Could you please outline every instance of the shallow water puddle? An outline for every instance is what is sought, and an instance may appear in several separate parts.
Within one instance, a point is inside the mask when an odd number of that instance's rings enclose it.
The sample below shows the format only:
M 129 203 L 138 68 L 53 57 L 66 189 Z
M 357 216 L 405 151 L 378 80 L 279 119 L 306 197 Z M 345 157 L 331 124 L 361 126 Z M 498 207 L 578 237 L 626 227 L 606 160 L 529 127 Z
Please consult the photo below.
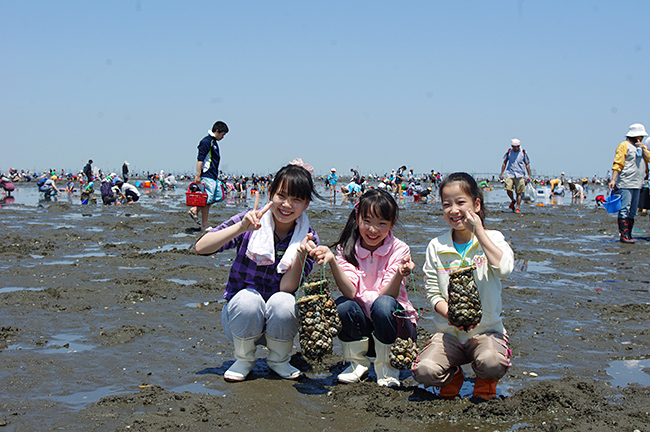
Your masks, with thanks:
M 650 386 L 650 359 L 646 359 L 644 360 L 625 360 L 613 361 L 606 370 L 607 374 L 612 376 L 612 385 L 615 386 L 624 387 L 634 383 L 644 386 Z
M 79 258 L 100 257 L 104 257 L 108 256 L 107 254 L 101 251 L 96 251 L 92 252 L 88 252 L 76 254 L 63 255 L 62 257 L 67 258 Z
M 141 250 L 140 253 L 154 253 L 173 250 L 187 250 L 192 245 L 188 243 L 189 244 L 168 244 L 160 246 L 154 249 L 145 250 Z
M 55 335 L 50 338 L 46 347 L 47 348 L 45 352 L 50 353 L 73 353 L 90 350 L 96 347 L 93 345 L 85 344 L 79 341 L 83 338 L 83 335 L 63 333 Z
M 5 288 L 0 288 L 0 294 L 2 293 L 6 293 L 18 291 L 42 291 L 46 289 L 43 287 L 39 288 L 19 287 L 3 287 Z
M 180 393 L 186 392 L 200 394 L 207 394 L 215 396 L 221 396 L 225 395 L 225 392 L 220 391 L 206 387 L 201 383 L 196 382 L 194 383 L 186 384 L 169 390 L 173 392 Z
M 124 391 L 117 391 L 115 386 L 108 386 L 90 391 L 78 392 L 64 396 L 51 396 L 52 399 L 65 404 L 75 409 L 82 409 L 86 405 L 90 403 L 94 403 L 107 396 L 128 393 Z
M 222 298 L 217 300 L 211 301 L 206 301 L 194 303 L 188 303 L 184 306 L 194 308 L 199 308 L 207 306 L 211 304 L 212 303 L 224 303 L 227 301 L 226 300 Z
M 184 279 L 170 278 L 172 279 L 167 279 L 168 281 L 176 283 L 183 285 L 192 285 L 198 282 L 196 280 L 188 279 Z

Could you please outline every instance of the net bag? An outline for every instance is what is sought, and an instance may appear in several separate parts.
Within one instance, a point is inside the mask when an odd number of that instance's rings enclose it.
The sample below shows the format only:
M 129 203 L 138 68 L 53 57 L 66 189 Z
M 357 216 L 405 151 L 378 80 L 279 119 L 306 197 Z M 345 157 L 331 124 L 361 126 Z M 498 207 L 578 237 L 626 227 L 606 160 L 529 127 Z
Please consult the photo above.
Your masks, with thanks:
M 296 302 L 299 314 L 299 340 L 302 351 L 306 358 L 312 360 L 321 360 L 324 356 L 332 353 L 333 340 L 339 333 L 342 327 L 336 305 L 327 288 L 327 280 L 323 280 L 303 285 L 305 296 Z
M 418 348 L 416 343 L 411 337 L 410 327 L 409 323 L 413 315 L 417 315 L 417 312 L 411 311 L 397 310 L 392 314 L 396 319 L 397 333 L 397 337 L 395 341 L 391 346 L 389 356 L 390 365 L 395 369 L 404 370 L 410 370 L 418 354 Z
M 480 321 L 482 317 L 482 306 L 476 283 L 473 274 L 476 266 L 462 268 L 453 272 L 449 276 L 448 299 L 448 319 L 451 324 L 460 328 L 466 328 L 477 325 Z

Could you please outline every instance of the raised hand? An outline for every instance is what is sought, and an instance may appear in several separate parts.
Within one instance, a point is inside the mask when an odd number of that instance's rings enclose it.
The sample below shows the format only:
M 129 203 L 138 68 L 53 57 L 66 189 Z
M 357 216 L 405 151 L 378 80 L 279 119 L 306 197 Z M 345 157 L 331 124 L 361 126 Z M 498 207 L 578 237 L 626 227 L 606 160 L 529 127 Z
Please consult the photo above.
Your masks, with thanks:
M 264 214 L 271 208 L 272 202 L 267 203 L 261 210 L 258 210 L 260 198 L 259 197 L 259 192 L 255 192 L 255 199 L 253 209 L 246 213 L 241 223 L 243 227 L 246 231 L 255 231 L 261 227 L 261 219 Z
M 326 246 L 321 245 L 314 248 L 310 250 L 309 255 L 314 258 L 317 264 L 322 266 L 331 262 L 335 257 L 331 250 Z
M 415 265 L 411 260 L 410 254 L 402 258 L 402 259 L 398 267 L 398 271 L 401 276 L 405 277 L 409 276 L 412 272 L 415 266 Z

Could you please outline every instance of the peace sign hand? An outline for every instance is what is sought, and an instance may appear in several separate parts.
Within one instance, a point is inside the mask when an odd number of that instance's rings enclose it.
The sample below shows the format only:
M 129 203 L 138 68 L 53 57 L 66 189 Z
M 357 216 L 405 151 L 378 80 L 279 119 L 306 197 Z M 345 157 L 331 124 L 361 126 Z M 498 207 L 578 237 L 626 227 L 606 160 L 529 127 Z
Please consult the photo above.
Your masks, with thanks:
M 259 197 L 259 192 L 255 192 L 255 199 L 253 209 L 246 213 L 243 220 L 241 222 L 243 228 L 247 231 L 253 231 L 258 230 L 261 226 L 261 219 L 264 214 L 271 208 L 272 202 L 267 203 L 261 210 L 258 210 L 260 198 Z

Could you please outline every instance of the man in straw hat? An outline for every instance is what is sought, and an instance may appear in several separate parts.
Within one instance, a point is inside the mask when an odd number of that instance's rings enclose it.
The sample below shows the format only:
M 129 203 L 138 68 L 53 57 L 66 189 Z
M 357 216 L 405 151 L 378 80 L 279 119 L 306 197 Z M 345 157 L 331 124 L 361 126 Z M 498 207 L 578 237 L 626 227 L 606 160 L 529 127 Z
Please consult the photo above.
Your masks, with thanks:
M 644 180 L 648 178 L 648 162 L 650 162 L 650 153 L 643 143 L 643 139 L 648 136 L 643 125 L 639 123 L 630 125 L 625 141 L 619 144 L 616 151 L 612 169 L 612 177 L 609 183 L 610 191 L 617 187 L 621 198 L 621 208 L 618 214 L 618 227 L 620 235 L 620 241 L 624 243 L 633 243 L 632 234 L 640 193 Z
M 511 139 L 511 147 L 504 156 L 499 179 L 504 180 L 504 170 L 506 175 L 505 182 L 505 189 L 511 201 L 509 208 L 516 213 L 520 213 L 520 206 L 526 185 L 525 177 L 527 172 L 528 176 L 527 178 L 530 182 L 531 172 L 529 158 L 525 150 L 521 149 L 521 143 L 519 139 Z M 513 190 L 516 194 L 516 201 L 513 194 Z

